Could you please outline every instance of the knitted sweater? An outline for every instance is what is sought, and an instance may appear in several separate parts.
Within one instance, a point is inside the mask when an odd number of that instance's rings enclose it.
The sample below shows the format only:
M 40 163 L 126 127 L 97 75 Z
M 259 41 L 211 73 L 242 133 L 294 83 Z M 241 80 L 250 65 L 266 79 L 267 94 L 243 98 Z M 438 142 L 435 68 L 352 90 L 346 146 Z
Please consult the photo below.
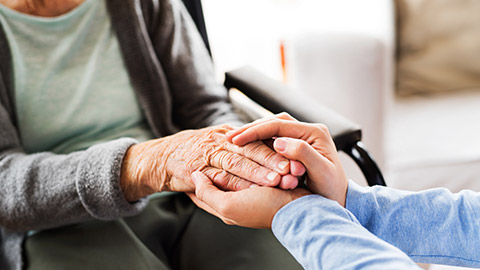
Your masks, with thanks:
M 109 220 L 138 213 L 147 204 L 146 200 L 130 203 L 126 201 L 119 184 L 120 171 L 123 157 L 128 147 L 137 142 L 131 139 L 124 138 L 92 146 L 86 150 L 64 155 L 57 155 L 47 152 L 26 154 L 23 150 L 18 130 L 13 96 L 15 90 L 11 54 L 6 36 L 0 24 L 0 237 L 0 269 L 22 269 L 21 245 L 26 231 L 52 228 L 94 219 Z M 120 44 L 124 62 L 133 87 L 153 134 L 159 138 L 186 128 L 197 128 L 226 123 L 240 123 L 227 100 L 225 88 L 216 83 L 210 57 L 185 8 L 178 0 L 107 0 L 109 14 Z

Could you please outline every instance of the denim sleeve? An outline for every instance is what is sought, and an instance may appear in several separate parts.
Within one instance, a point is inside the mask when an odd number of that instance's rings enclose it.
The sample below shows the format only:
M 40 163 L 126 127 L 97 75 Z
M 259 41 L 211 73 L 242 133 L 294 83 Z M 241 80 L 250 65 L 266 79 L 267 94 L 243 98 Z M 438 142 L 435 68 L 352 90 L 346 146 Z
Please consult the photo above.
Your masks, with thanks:
M 337 203 L 317 195 L 309 195 L 296 200 L 283 207 L 274 217 L 272 228 L 275 235 L 304 268 L 309 270 L 320 269 L 409 269 L 419 269 L 417 265 L 406 255 L 395 247 L 381 240 L 363 228 L 352 214 Z
M 453 265 L 471 267 L 480 267 L 480 255 L 478 251 L 480 247 L 480 194 L 472 191 L 463 191 L 457 194 L 453 194 L 446 189 L 433 189 L 420 192 L 407 192 L 384 187 L 361 187 L 350 180 L 347 198 L 346 207 L 357 218 L 361 225 L 380 238 L 399 248 L 417 262 Z

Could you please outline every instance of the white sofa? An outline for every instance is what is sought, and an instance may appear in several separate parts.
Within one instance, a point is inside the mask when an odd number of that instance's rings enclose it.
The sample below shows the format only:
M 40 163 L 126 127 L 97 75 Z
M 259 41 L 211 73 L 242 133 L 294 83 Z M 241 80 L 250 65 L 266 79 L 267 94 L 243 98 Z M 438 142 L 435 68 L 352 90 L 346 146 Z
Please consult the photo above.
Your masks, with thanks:
M 379 164 L 389 186 L 409 190 L 420 190 L 435 187 L 446 187 L 454 191 L 467 188 L 480 191 L 480 91 L 474 89 L 439 95 L 402 98 L 396 97 L 394 89 L 394 50 L 395 26 L 393 1 L 383 1 L 381 8 L 365 9 L 358 12 L 356 20 L 361 27 L 363 20 L 370 20 L 363 30 L 359 27 L 354 31 L 326 31 L 311 32 L 290 36 L 286 42 L 290 84 L 363 126 L 364 134 L 364 142 Z M 348 172 L 352 178 L 362 178 L 356 170 Z M 338 19 L 352 20 L 350 12 L 347 17 Z M 354 170 L 352 165 L 346 164 L 347 170 Z M 372 24 L 372 18 L 379 18 Z

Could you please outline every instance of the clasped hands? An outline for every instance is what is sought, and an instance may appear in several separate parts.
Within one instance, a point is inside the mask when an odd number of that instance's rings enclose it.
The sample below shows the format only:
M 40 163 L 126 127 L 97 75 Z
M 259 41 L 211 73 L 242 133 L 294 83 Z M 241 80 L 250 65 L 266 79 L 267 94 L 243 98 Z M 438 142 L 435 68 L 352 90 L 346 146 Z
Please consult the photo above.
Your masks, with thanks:
M 196 130 L 186 130 L 170 136 L 133 145 L 127 150 L 121 167 L 120 185 L 128 201 L 135 201 L 152 193 L 164 191 L 186 192 L 199 207 L 222 219 L 225 223 L 257 228 L 269 228 L 277 211 L 289 202 L 313 192 L 334 200 L 344 205 L 348 182 L 339 160 L 332 138 L 324 125 L 309 124 L 298 122 L 287 114 L 283 113 L 272 117 L 256 121 L 236 130 L 228 126 L 219 126 Z M 299 176 L 305 174 L 308 189 L 297 188 Z
M 192 179 L 196 186 L 195 193 L 188 193 L 189 197 L 201 208 L 218 217 L 228 224 L 256 228 L 270 228 L 275 214 L 284 206 L 290 202 L 303 196 L 314 193 L 336 201 L 341 205 L 345 206 L 346 196 L 348 185 L 348 180 L 341 164 L 333 141 L 326 126 L 321 124 L 310 124 L 298 122 L 286 113 L 282 113 L 271 118 L 258 120 L 239 129 L 226 134 L 226 139 L 236 145 L 241 146 L 268 139 L 274 139 L 273 148 L 277 153 L 294 162 L 300 162 L 306 169 L 306 184 L 308 189 L 299 188 L 291 190 L 265 186 L 257 186 L 234 192 L 224 191 L 215 186 L 213 182 L 205 175 L 197 171 L 192 174 Z

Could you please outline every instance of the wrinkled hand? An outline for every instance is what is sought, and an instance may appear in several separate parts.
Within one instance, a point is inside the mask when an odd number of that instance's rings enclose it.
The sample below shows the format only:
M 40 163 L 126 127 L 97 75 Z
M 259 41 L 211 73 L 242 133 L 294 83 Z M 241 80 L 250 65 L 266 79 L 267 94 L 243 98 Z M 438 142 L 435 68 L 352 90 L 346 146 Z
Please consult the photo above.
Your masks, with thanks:
M 277 186 L 282 180 L 282 175 L 288 175 L 290 169 L 289 160 L 278 154 L 260 141 L 247 144 L 241 147 L 230 143 L 225 139 L 225 133 L 234 129 L 228 126 L 218 126 L 195 130 L 186 130 L 170 136 L 134 145 L 129 148 L 125 156 L 122 167 L 121 184 L 127 200 L 133 201 L 155 192 L 166 191 L 190 192 L 194 190 L 194 186 L 191 180 L 191 174 L 195 171 L 200 171 L 209 177 L 219 187 L 225 190 L 239 190 L 248 188 L 253 184 L 265 186 Z
M 237 145 L 241 146 L 253 141 L 264 140 L 275 136 L 274 149 L 288 159 L 299 161 L 306 167 L 307 171 L 306 184 L 311 191 L 338 202 L 344 207 L 348 185 L 348 180 L 339 159 L 338 154 L 333 141 L 326 126 L 321 124 L 312 124 L 302 123 L 297 121 L 287 114 L 283 113 L 274 117 L 260 120 L 247 125 L 237 130 L 227 133 L 227 139 Z
M 233 192 L 226 192 L 219 189 L 210 181 L 210 179 L 200 172 L 193 172 L 192 177 L 196 187 L 195 194 L 187 193 L 195 204 L 206 211 L 220 218 L 227 224 L 255 228 L 270 228 L 275 214 L 285 205 L 294 200 L 311 193 L 307 189 L 284 190 L 276 188 L 255 186 L 251 188 Z

